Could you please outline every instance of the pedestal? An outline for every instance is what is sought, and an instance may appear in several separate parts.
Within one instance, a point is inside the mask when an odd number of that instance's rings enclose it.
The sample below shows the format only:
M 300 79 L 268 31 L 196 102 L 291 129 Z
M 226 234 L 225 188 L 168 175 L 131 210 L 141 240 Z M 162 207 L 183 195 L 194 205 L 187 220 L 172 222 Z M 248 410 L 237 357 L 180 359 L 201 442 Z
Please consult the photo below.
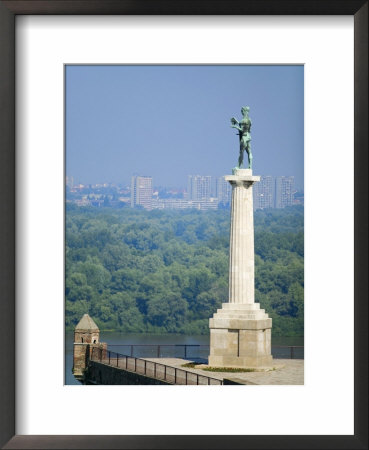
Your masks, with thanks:
M 259 181 L 261 177 L 253 176 L 251 169 L 237 169 L 233 175 L 224 178 L 232 184 L 231 230 L 230 241 L 229 292 L 229 302 L 223 304 L 209 321 L 210 335 L 210 346 L 209 365 L 219 367 L 245 367 L 250 368 L 267 367 L 272 365 L 271 346 L 271 335 L 272 321 L 254 300 L 254 235 L 253 212 L 253 194 L 252 189 L 253 183 Z
M 271 347 L 271 333 L 272 321 L 258 303 L 252 304 L 240 304 L 224 303 L 209 321 L 210 333 L 210 353 L 208 362 L 210 366 L 221 367 L 245 367 L 250 368 L 267 367 L 272 364 Z

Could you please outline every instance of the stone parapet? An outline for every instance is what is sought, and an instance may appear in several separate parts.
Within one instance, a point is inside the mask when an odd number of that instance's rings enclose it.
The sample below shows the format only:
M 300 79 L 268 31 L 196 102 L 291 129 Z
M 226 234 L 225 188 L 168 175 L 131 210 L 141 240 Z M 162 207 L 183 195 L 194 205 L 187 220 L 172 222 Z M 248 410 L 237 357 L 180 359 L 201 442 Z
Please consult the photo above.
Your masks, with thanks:
M 90 361 L 87 369 L 84 375 L 84 384 L 121 385 L 168 385 L 173 384 L 168 382 L 133 372 L 128 371 L 121 368 L 114 367 L 95 361 Z
M 101 354 L 101 357 L 104 358 L 106 357 L 107 343 L 88 344 L 82 343 L 74 343 L 73 373 L 76 378 L 83 376 L 84 372 L 93 353 L 94 349 L 98 349 Z

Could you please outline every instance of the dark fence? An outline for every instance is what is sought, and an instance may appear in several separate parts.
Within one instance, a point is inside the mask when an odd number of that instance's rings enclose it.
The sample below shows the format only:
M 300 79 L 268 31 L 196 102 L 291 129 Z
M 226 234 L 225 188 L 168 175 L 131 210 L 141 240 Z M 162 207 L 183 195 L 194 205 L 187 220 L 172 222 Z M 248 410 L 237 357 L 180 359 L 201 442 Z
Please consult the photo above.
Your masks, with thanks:
M 120 354 L 128 355 L 132 357 L 137 357 L 141 358 L 145 357 L 156 358 L 181 358 L 200 362 L 207 361 L 209 353 L 209 345 L 185 344 L 128 344 L 124 345 L 118 344 L 109 344 L 109 347 L 114 347 L 114 349 L 119 349 Z
M 100 362 L 109 366 L 123 369 L 156 379 L 179 385 L 222 385 L 224 381 L 217 379 L 202 375 L 160 363 L 139 358 L 132 356 L 124 355 L 108 350 L 107 351 L 100 348 L 92 348 L 91 356 L 90 357 L 92 361 Z
M 278 359 L 304 359 L 304 346 L 272 346 L 272 354 L 273 358 Z
M 142 358 L 171 358 L 169 357 L 187 359 L 196 362 L 207 362 L 210 349 L 209 350 L 209 345 L 187 344 L 109 344 L 109 347 L 119 348 L 120 353 L 133 357 Z M 304 359 L 304 346 L 272 346 L 272 354 L 275 359 Z

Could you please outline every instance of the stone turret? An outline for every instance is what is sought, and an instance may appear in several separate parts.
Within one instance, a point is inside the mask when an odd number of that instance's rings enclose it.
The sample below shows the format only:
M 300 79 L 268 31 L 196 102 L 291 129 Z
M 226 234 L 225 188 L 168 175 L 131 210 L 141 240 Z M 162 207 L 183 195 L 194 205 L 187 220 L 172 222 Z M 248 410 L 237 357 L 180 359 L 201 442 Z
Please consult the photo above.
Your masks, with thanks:
M 91 317 L 85 313 L 77 325 L 74 332 L 74 343 L 86 343 L 90 344 L 99 342 L 99 338 L 100 332 L 98 327 Z
M 83 378 L 83 373 L 87 366 L 93 348 L 100 348 L 106 351 L 107 345 L 108 344 L 99 342 L 100 331 L 98 327 L 91 317 L 85 313 L 77 325 L 74 332 L 74 343 L 73 366 L 73 374 L 78 379 Z

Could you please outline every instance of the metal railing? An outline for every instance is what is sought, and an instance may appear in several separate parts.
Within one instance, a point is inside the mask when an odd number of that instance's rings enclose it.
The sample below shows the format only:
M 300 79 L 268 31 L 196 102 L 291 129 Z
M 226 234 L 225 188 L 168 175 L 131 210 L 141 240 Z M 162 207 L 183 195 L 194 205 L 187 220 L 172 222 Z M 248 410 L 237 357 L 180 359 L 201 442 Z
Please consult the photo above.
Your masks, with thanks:
M 288 346 L 276 345 L 271 348 L 273 358 L 278 359 L 304 359 L 304 346 Z
M 109 344 L 109 347 L 118 347 L 122 349 L 122 353 L 134 357 L 142 358 L 149 357 L 155 358 L 168 357 L 188 359 L 199 362 L 207 362 L 210 349 L 210 345 L 192 344 Z M 277 359 L 304 359 L 304 346 L 278 346 L 272 346 L 272 356 Z
M 172 384 L 183 385 L 222 385 L 223 381 L 221 380 L 171 366 L 140 358 L 121 354 L 100 348 L 92 348 L 90 359 L 107 365 L 132 372 Z
M 119 347 L 122 351 L 122 353 L 133 357 L 152 357 L 161 358 L 165 357 L 167 358 L 171 357 L 175 358 L 207 360 L 209 352 L 209 345 L 191 344 L 109 344 L 109 347 Z

